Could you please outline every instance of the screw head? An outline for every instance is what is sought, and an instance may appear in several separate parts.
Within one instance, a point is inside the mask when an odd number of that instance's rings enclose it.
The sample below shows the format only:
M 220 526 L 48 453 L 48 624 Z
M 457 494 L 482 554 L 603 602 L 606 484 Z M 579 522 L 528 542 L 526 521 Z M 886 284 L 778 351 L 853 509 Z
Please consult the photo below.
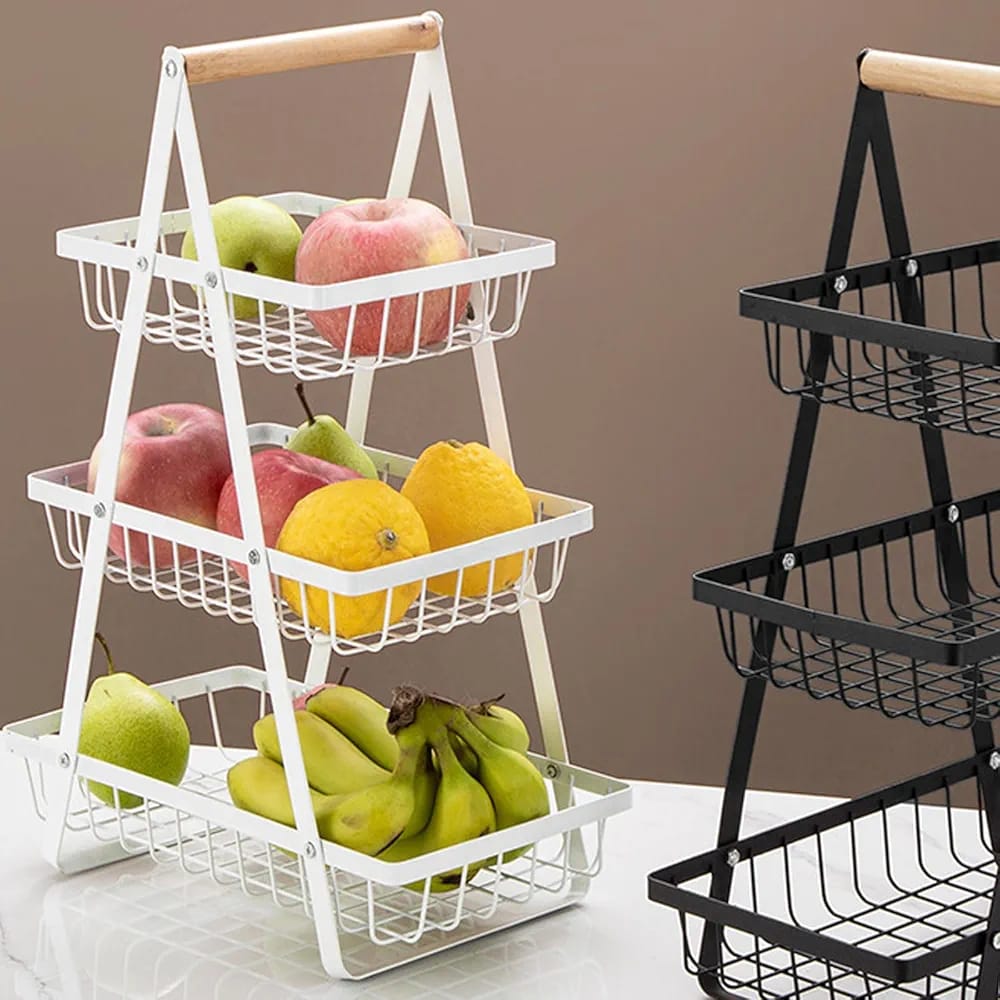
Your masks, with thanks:
M 205 284 L 210 288 L 215 288 L 218 283 L 218 277 L 216 273 L 212 272 L 208 272 L 205 276 Z
M 68 752 L 62 752 L 58 758 L 59 766 L 65 769 L 70 767 L 71 763 L 71 758 Z
M 847 290 L 848 284 L 847 278 L 843 275 L 840 275 L 835 279 L 833 284 L 834 290 L 837 294 L 842 294 Z
M 307 842 L 304 847 L 304 852 L 305 856 L 311 859 L 317 857 L 317 846 L 312 842 Z
M 790 552 L 784 555 L 782 559 L 782 566 L 785 571 L 791 571 L 795 566 L 795 555 Z
M 176 62 L 173 60 L 169 60 L 165 63 L 164 70 L 167 77 L 172 78 L 177 75 L 178 68 Z
M 559 767 L 555 764 L 550 762 L 545 766 L 545 772 L 548 777 L 554 779 L 558 777 L 560 773 Z
M 954 503 L 947 508 L 947 516 L 949 523 L 955 524 L 959 520 L 960 514 L 958 507 Z
M 993 751 L 990 756 L 988 762 L 991 769 L 995 771 L 1000 770 L 1000 752 L 996 751 Z
M 258 565 L 261 560 L 261 556 L 259 551 L 255 549 L 251 549 L 248 554 L 248 560 L 251 565 Z
M 99 501 L 94 504 L 93 512 L 94 516 L 99 519 L 105 517 L 107 510 L 105 504 Z
M 136 261 L 136 268 L 141 272 L 145 272 L 148 268 L 149 264 L 148 259 L 144 256 L 139 256 Z
M 735 868 L 739 863 L 741 859 L 740 853 L 738 849 L 732 848 L 727 854 L 726 859 L 728 866 Z
M 919 264 L 917 260 L 911 258 L 906 261 L 905 268 L 905 273 L 907 277 L 913 278 L 919 273 Z

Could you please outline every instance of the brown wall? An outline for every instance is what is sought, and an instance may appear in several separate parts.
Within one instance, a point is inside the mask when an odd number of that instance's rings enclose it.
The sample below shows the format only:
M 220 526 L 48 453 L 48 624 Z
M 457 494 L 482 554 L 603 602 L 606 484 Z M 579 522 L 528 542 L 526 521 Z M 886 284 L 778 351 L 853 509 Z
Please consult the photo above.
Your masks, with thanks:
M 854 56 L 865 45 L 995 61 L 1000 15 L 988 0 L 916 5 L 911 0 L 684 4 L 667 0 L 442 2 L 450 64 L 477 216 L 482 222 L 555 237 L 559 267 L 537 277 L 522 332 L 499 351 L 519 469 L 532 484 L 594 501 L 598 528 L 572 546 L 565 584 L 546 614 L 572 754 L 580 763 L 628 776 L 711 783 L 721 780 L 741 689 L 717 648 L 714 614 L 689 599 L 692 570 L 768 546 L 795 409 L 766 380 L 758 328 L 736 315 L 739 286 L 812 270 L 821 264 L 855 83 Z M 2 46 L 4 239 L 2 304 L 8 354 L 0 369 L 0 398 L 7 431 L 0 505 L 6 548 L 2 625 L 5 638 L 4 722 L 59 703 L 78 576 L 59 569 L 49 555 L 42 511 L 24 500 L 25 472 L 86 455 L 100 428 L 114 341 L 83 328 L 73 265 L 54 257 L 56 228 L 136 212 L 161 47 L 410 12 L 396 2 L 271 2 L 71 3 L 41 0 L 8 10 Z M 401 61 L 385 62 L 210 86 L 194 95 L 212 196 L 299 188 L 347 196 L 378 192 L 385 181 L 407 68 Z M 925 247 L 996 235 L 1000 126 L 996 112 L 896 98 L 891 108 L 914 241 Z M 770 697 L 754 781 L 760 786 L 847 792 L 964 750 L 966 741 L 783 694 Z M 837 412 L 823 416 L 802 531 L 809 536 L 925 504 L 915 430 Z M 380 695 L 404 679 L 459 696 L 506 692 L 513 706 L 528 705 L 527 674 L 516 621 L 505 620 L 355 660 L 353 678 Z M 259 662 L 254 632 L 111 587 L 101 617 L 123 667 L 152 680 L 230 662 Z M 461 355 L 379 375 L 371 433 L 373 443 L 412 454 L 437 438 L 481 435 L 470 357 Z M 215 403 L 211 365 L 162 347 L 144 349 L 135 405 L 189 398 Z M 298 421 L 291 380 L 250 371 L 244 377 L 250 417 Z M 959 493 L 995 486 L 1000 454 L 989 442 L 950 441 Z M 883 252 L 870 199 L 859 232 L 858 259 Z M 342 414 L 347 385 L 337 382 L 316 389 L 316 408 Z M 417 193 L 440 197 L 438 176 L 424 163 Z

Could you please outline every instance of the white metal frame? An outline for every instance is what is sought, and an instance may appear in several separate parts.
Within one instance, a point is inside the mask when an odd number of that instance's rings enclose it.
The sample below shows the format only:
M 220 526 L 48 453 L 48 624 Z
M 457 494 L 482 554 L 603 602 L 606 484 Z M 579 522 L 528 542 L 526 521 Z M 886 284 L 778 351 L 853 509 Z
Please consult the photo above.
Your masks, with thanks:
M 182 51 L 171 46 L 164 50 L 140 210 L 128 261 L 131 266 L 103 429 L 102 461 L 94 488 L 61 712 L 6 729 L 10 749 L 46 763 L 46 814 L 42 853 L 51 864 L 70 872 L 126 854 L 114 843 L 109 851 L 80 854 L 69 842 L 67 822 L 80 775 L 120 782 L 159 803 L 288 848 L 298 854 L 308 907 L 314 919 L 323 966 L 332 977 L 356 978 L 409 959 L 396 952 L 345 964 L 329 867 L 351 871 L 362 877 L 397 885 L 433 870 L 424 859 L 393 867 L 319 841 L 291 706 L 296 686 L 289 681 L 272 587 L 273 553 L 266 548 L 251 462 L 251 445 L 240 382 L 234 326 L 228 315 L 227 293 L 266 295 L 274 289 L 273 280 L 221 269 L 210 216 L 210 203 Z M 116 479 L 153 278 L 175 269 L 179 278 L 196 266 L 206 310 L 245 540 L 230 539 L 228 551 L 246 561 L 252 617 L 259 633 L 265 673 L 259 684 L 271 696 L 297 827 L 288 829 L 215 802 L 205 805 L 189 793 L 76 754 L 95 632 L 106 567 L 110 527 L 116 516 Z M 416 52 L 386 196 L 409 195 L 428 107 L 432 110 L 451 217 L 461 226 L 473 227 L 471 204 L 443 46 L 440 42 L 434 49 Z M 535 761 L 551 779 L 569 764 L 560 709 L 539 602 L 526 600 L 518 607 L 546 756 Z M 567 891 L 545 905 L 413 949 L 410 958 L 576 901 L 585 894 L 592 870 L 579 830 L 566 822 L 574 813 L 572 784 L 553 784 L 557 813 L 536 823 L 539 836 L 560 825 L 569 838 L 566 849 L 572 877 Z M 498 455 L 514 463 L 493 342 L 487 337 L 471 346 L 488 443 Z M 165 191 L 175 137 L 199 258 L 196 265 L 163 254 L 162 232 Z M 354 366 L 345 426 L 356 441 L 365 441 L 375 366 Z M 507 830 L 482 841 L 447 849 L 437 864 L 467 864 L 482 856 L 482 847 L 499 850 L 516 845 Z M 333 644 L 313 641 L 304 680 L 309 686 L 327 678 Z M 365 289 L 355 302 L 399 293 L 420 279 L 407 272 Z M 588 807 L 578 826 L 628 806 L 628 786 L 607 786 L 616 793 L 602 809 Z M 186 697 L 204 677 L 182 679 L 164 687 L 175 697 Z M 533 267 L 551 264 L 551 245 L 539 242 Z M 484 313 L 481 286 L 473 283 L 471 303 L 478 317 Z M 430 274 L 422 287 L 441 287 L 448 279 Z M 577 530 L 588 530 L 590 513 L 586 506 Z M 139 518 L 156 516 L 130 508 L 119 513 Z M 333 289 L 334 298 L 351 290 Z

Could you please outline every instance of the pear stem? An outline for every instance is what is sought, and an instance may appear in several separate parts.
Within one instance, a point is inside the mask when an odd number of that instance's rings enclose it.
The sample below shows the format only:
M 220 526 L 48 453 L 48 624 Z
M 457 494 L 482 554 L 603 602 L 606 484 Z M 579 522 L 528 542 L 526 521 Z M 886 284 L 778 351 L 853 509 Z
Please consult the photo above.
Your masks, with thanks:
M 108 675 L 111 675 L 115 672 L 112 657 L 109 646 L 106 640 L 100 632 L 95 632 L 95 639 L 101 646 L 105 654 L 108 664 Z
M 310 407 L 305 394 L 304 385 L 302 382 L 298 382 L 294 388 L 299 398 L 303 408 L 308 418 L 308 422 L 310 426 L 316 423 L 316 419 Z

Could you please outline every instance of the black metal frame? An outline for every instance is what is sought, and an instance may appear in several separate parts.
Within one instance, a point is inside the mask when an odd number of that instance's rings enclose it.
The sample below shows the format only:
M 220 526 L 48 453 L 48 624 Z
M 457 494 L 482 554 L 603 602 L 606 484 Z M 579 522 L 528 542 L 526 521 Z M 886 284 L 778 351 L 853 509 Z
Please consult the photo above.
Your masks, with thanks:
M 703 992 L 717 1000 L 741 1000 L 723 984 L 723 928 L 731 921 L 768 941 L 783 934 L 792 948 L 810 956 L 836 953 L 836 961 L 893 981 L 925 972 L 941 958 L 925 959 L 923 965 L 897 963 L 775 923 L 757 913 L 742 910 L 738 918 L 728 903 L 734 878 L 733 853 L 751 849 L 751 841 L 739 841 L 746 791 L 773 651 L 782 625 L 822 631 L 835 640 L 864 642 L 953 665 L 967 684 L 968 720 L 977 757 L 961 766 L 976 778 L 994 855 L 1000 845 L 1000 785 L 988 761 L 994 746 L 992 728 L 974 694 L 984 685 L 979 659 L 1000 653 L 1000 642 L 993 635 L 977 636 L 959 527 L 946 511 L 952 505 L 952 491 L 941 428 L 956 426 L 935 402 L 940 397 L 934 355 L 978 365 L 1000 365 L 1000 346 L 990 340 L 927 328 L 920 275 L 1000 259 L 1000 244 L 993 242 L 928 254 L 912 255 L 884 95 L 859 83 L 823 274 L 742 292 L 742 313 L 773 323 L 785 323 L 806 331 L 808 351 L 801 350 L 804 378 L 811 391 L 799 393 L 799 406 L 773 542 L 773 554 L 793 553 L 794 561 L 771 557 L 752 568 L 767 573 L 763 596 L 732 588 L 731 566 L 696 576 L 695 595 L 730 609 L 749 599 L 757 618 L 722 806 L 715 851 L 650 876 L 649 898 L 707 918 L 695 967 Z M 834 357 L 835 337 L 859 339 L 901 352 L 919 406 L 910 418 L 919 423 L 923 456 L 933 510 L 922 516 L 921 529 L 934 532 L 942 586 L 952 627 L 946 639 L 909 638 L 899 631 L 830 614 L 825 620 L 806 607 L 797 622 L 762 612 L 782 608 L 791 568 L 826 551 L 837 539 L 826 539 L 812 550 L 795 542 L 828 370 Z M 869 149 L 872 157 L 890 259 L 873 265 L 846 267 Z M 1000 983 L 1000 950 L 990 945 L 1000 928 L 1000 880 L 994 881 L 987 925 L 943 957 L 968 963 L 972 954 L 981 953 L 974 1000 L 997 1000 Z M 897 315 L 887 321 L 838 311 L 842 292 L 887 282 Z M 674 883 L 698 873 L 712 874 L 708 899 L 678 889 Z M 877 544 L 902 522 L 877 525 L 867 542 Z M 868 799 L 834 809 L 823 822 L 842 819 Z M 819 296 L 813 307 L 794 300 Z M 852 532 L 851 545 L 863 533 Z M 912 792 L 912 782 L 898 788 Z

